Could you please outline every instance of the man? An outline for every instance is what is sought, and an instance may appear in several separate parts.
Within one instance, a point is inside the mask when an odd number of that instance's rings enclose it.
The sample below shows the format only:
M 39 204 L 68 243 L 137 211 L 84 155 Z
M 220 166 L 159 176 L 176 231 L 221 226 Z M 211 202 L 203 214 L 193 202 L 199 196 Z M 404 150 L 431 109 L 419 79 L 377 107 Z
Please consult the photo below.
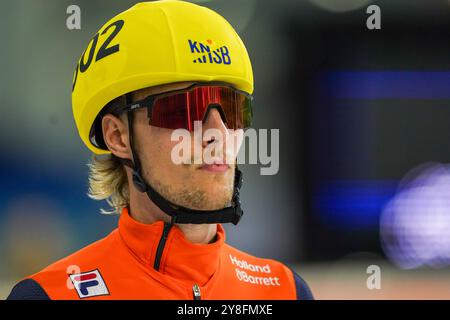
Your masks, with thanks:
M 107 154 L 94 157 L 90 166 L 90 197 L 99 200 L 106 199 L 116 213 L 120 213 L 119 226 L 108 236 L 24 279 L 13 288 L 8 299 L 313 299 L 307 284 L 293 271 L 278 261 L 254 257 L 226 244 L 223 223 L 237 224 L 242 215 L 239 198 L 242 176 L 235 162 L 244 127 L 250 126 L 253 83 L 251 63 L 244 45 L 238 35 L 224 18 L 207 8 L 181 1 L 157 1 L 138 4 L 107 22 L 93 38 L 80 59 L 75 72 L 72 91 L 73 112 L 80 136 L 89 149 L 96 154 Z M 191 149 L 180 154 L 174 151 L 179 142 L 171 138 L 178 128 L 187 131 Z M 203 152 L 195 152 L 195 128 L 200 122 L 203 134 L 210 130 L 215 134 L 201 140 L 200 149 L 213 151 L 207 162 Z

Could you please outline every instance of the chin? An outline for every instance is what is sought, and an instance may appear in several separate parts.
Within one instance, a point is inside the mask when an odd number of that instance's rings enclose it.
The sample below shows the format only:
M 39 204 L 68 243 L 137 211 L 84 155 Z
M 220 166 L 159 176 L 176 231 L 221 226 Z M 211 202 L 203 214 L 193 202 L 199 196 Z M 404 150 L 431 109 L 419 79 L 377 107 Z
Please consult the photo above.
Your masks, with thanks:
M 224 208 L 230 205 L 230 202 L 225 201 L 222 203 L 213 203 L 211 202 L 206 205 L 199 210 L 219 210 Z
M 213 193 L 213 192 L 208 193 L 207 198 L 209 199 L 205 202 L 207 203 L 206 208 L 208 210 L 222 209 L 223 208 L 230 205 L 231 200 L 232 196 L 232 192 L 228 191 L 225 195 L 223 190 L 222 188 L 222 192 Z

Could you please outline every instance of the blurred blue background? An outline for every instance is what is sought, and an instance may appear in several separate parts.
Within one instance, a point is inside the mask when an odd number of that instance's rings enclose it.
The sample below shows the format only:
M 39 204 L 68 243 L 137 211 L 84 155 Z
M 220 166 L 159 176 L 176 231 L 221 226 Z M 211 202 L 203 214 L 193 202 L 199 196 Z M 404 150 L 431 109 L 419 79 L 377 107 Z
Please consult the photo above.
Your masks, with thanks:
M 450 287 L 439 287 L 440 279 L 448 276 L 450 261 L 450 242 L 435 242 L 437 238 L 448 238 L 448 229 L 431 227 L 423 234 L 423 221 L 439 221 L 439 225 L 450 226 L 450 208 L 445 201 L 449 196 L 447 185 L 428 178 L 428 185 L 442 202 L 438 205 L 424 196 L 409 233 L 401 232 L 406 226 L 390 223 L 408 215 L 408 208 L 417 208 L 412 201 L 389 210 L 386 224 L 380 223 L 386 207 L 406 188 L 423 187 L 420 181 L 432 174 L 421 166 L 433 167 L 433 176 L 447 178 L 450 159 L 450 7 L 449 1 L 291 0 L 194 1 L 210 7 L 225 17 L 237 30 L 247 47 L 253 66 L 255 81 L 255 128 L 280 129 L 280 170 L 276 176 L 261 176 L 259 165 L 243 165 L 245 179 L 242 196 L 245 215 L 238 227 L 226 226 L 228 243 L 254 255 L 277 259 L 295 267 L 310 283 L 318 298 L 450 298 Z M 91 155 L 78 137 L 71 111 L 71 89 L 73 70 L 83 49 L 104 22 L 139 1 L 115 1 L 17 0 L 2 2 L 0 25 L 0 103 L 1 107 L 0 126 L 0 298 L 6 296 L 14 282 L 108 234 L 117 225 L 117 217 L 100 215 L 100 209 L 108 205 L 87 198 L 87 163 Z M 372 262 L 385 266 L 391 281 L 383 295 L 365 290 L 365 267 Z M 375 3 L 381 8 L 382 30 L 366 29 L 366 7 Z M 74 3 L 81 8 L 81 30 L 68 30 L 66 8 Z M 419 251 L 435 252 L 429 248 L 439 248 L 438 256 L 424 259 Z M 339 291 L 341 277 L 347 279 L 348 292 Z M 424 284 L 430 285 L 415 296 L 408 295 Z M 405 279 L 412 281 L 414 290 L 402 287 Z M 412 252 L 402 241 L 418 243 Z M 414 288 L 414 279 L 427 279 Z M 417 268 L 423 271 L 420 275 L 408 273 Z

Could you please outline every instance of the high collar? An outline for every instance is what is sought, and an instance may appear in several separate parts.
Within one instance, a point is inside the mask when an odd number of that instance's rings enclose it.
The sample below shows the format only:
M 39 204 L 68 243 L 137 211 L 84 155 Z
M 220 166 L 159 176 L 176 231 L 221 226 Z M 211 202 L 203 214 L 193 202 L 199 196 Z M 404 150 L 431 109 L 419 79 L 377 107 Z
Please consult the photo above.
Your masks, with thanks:
M 169 233 L 164 247 L 158 272 L 177 279 L 189 285 L 196 283 L 201 286 L 205 285 L 219 267 L 221 252 L 224 246 L 226 236 L 224 228 L 221 224 L 217 224 L 217 230 L 215 242 L 207 244 L 195 244 L 186 239 L 183 232 L 177 225 L 173 225 Z M 145 224 L 137 221 L 130 216 L 128 208 L 124 208 L 119 219 L 119 232 L 124 243 L 132 252 L 145 266 L 154 270 L 154 264 L 158 247 L 163 233 L 164 225 L 164 221 L 157 221 L 151 224 Z

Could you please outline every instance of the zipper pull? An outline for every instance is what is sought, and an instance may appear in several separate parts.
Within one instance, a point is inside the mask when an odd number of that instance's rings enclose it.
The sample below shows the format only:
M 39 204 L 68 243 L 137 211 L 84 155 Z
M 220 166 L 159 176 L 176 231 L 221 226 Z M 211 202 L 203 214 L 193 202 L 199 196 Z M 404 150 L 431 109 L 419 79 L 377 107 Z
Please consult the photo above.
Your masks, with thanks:
M 196 284 L 194 284 L 192 289 L 193 291 L 194 300 L 201 300 L 201 294 L 199 286 Z
M 154 264 L 154 270 L 159 271 L 161 259 L 166 242 L 168 238 L 168 235 L 173 224 L 165 223 L 164 224 L 163 232 L 157 247 L 155 259 Z

